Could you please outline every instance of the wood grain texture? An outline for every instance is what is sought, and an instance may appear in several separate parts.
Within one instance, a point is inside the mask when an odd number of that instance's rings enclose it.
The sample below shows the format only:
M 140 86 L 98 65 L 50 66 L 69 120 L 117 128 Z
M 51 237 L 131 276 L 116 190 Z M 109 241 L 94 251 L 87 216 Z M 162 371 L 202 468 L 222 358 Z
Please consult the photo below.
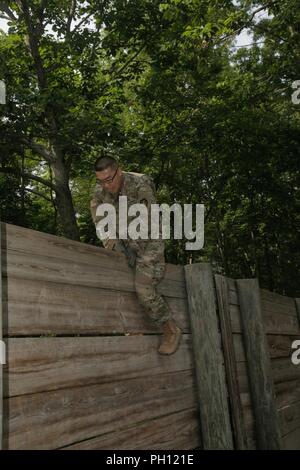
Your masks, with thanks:
M 271 359 L 280 358 L 290 358 L 292 350 L 291 349 L 292 342 L 300 336 L 296 335 L 267 335 L 268 350 Z M 242 336 L 242 334 L 236 333 L 233 336 L 233 340 L 236 358 L 236 362 L 245 362 L 246 360 Z
M 201 442 L 199 426 L 198 410 L 194 408 L 177 412 L 173 414 L 153 419 L 139 425 L 125 429 L 118 430 L 114 432 L 87 440 L 85 440 L 64 448 L 64 450 L 95 450 L 99 449 L 116 450 L 132 450 L 133 445 L 135 450 L 187 450 L 201 447 Z
M 298 443 L 293 433 L 300 428 L 300 402 L 296 403 L 290 403 L 289 405 L 278 408 L 278 413 L 280 425 L 281 438 L 282 444 L 283 450 L 288 440 L 290 449 L 299 449 L 300 443 L 299 434 L 295 434 L 298 436 Z M 253 415 L 251 411 L 251 407 L 247 406 L 243 408 L 247 431 L 247 432 L 253 434 L 255 427 L 255 423 Z M 291 443 L 290 437 L 292 437 L 292 441 Z M 290 436 L 287 438 L 285 437 Z
M 226 278 L 220 275 L 215 275 L 215 279 L 217 299 L 221 333 L 223 349 L 224 360 L 227 382 L 234 435 L 235 447 L 237 449 L 246 449 L 246 439 L 244 427 L 242 409 L 238 384 L 235 349 L 233 335 L 231 328 L 230 312 L 229 305 L 229 287 Z M 241 342 L 240 346 L 243 346 Z
M 210 265 L 204 263 L 185 266 L 186 282 L 193 344 L 197 381 L 198 396 L 204 449 L 233 449 L 233 442 L 227 398 L 227 391 L 220 334 L 218 328 L 218 322 L 212 270 Z
M 127 265 L 126 257 L 122 254 L 55 236 L 7 224 L 3 224 L 3 229 L 6 233 L 7 244 L 6 253 L 7 260 L 3 269 L 4 275 L 23 279 L 42 280 L 77 285 L 89 286 L 112 289 L 120 291 L 134 291 L 133 271 Z M 167 264 L 164 278 L 157 289 L 164 295 L 182 298 L 186 297 L 183 267 Z
M 192 349 L 190 335 L 184 335 L 179 349 L 176 354 L 169 357 L 157 354 L 157 348 L 160 341 L 157 335 L 137 335 L 133 336 L 95 337 L 41 338 L 8 338 L 8 364 L 4 369 L 4 374 L 8 383 L 8 388 L 5 396 L 16 396 L 90 384 L 110 382 L 127 378 L 142 377 L 170 372 L 193 369 Z
M 284 445 L 285 436 L 289 436 L 291 434 L 300 426 L 299 421 L 299 401 L 295 403 L 293 398 L 299 397 L 299 380 L 298 382 L 297 389 L 291 390 L 291 383 L 287 382 L 283 384 L 278 384 L 275 386 L 277 398 L 276 399 L 278 412 L 283 443 L 283 449 Z M 251 407 L 249 405 L 249 397 L 243 399 L 243 407 L 245 423 L 246 423 L 247 432 L 254 436 L 254 431 L 255 425 L 254 418 Z M 295 438 L 293 438 L 294 442 L 294 447 L 289 447 L 292 449 L 299 449 L 300 441 L 295 444 Z M 279 388 L 283 385 L 289 391 L 283 392 Z M 245 397 L 245 393 L 241 396 Z
M 297 380 L 300 378 L 300 370 L 299 366 L 296 366 L 291 363 L 290 359 L 286 358 L 276 358 L 271 361 L 271 373 L 274 384 Z M 248 376 L 248 368 L 245 362 L 237 363 L 239 389 L 241 393 L 249 392 L 250 388 L 250 384 Z
M 270 312 L 262 309 L 262 313 L 264 325 L 264 328 L 267 334 L 295 335 L 299 334 L 299 326 L 295 310 L 293 315 L 289 314 L 283 314 L 279 312 Z M 232 330 L 235 333 L 239 333 L 242 331 L 242 327 L 240 313 L 240 308 L 238 305 L 234 305 L 230 304 L 230 310 Z
M 176 355 L 166 358 L 159 356 L 156 351 L 159 340 L 157 336 L 124 336 L 83 338 L 79 337 L 61 338 L 12 338 L 8 340 L 9 368 L 9 387 L 7 393 L 12 396 L 91 383 L 112 381 L 124 377 L 144 376 L 148 373 L 159 373 L 169 370 L 184 370 L 193 368 L 193 361 L 191 347 L 191 340 L 189 335 L 185 335 L 180 350 Z M 275 383 L 290 381 L 300 378 L 300 372 L 299 367 L 293 365 L 288 358 L 280 358 L 275 361 L 271 361 L 272 371 Z M 246 363 L 237 363 L 239 388 L 241 393 L 249 390 Z
M 294 430 L 300 428 L 300 401 L 297 401 L 299 402 L 289 404 L 288 406 L 285 406 L 279 409 L 279 412 L 281 420 L 281 431 L 283 436 L 287 435 L 288 434 Z
M 247 367 L 249 375 L 256 427 L 256 433 L 258 448 L 267 450 L 276 449 L 281 449 L 281 439 L 280 426 L 275 399 L 275 394 L 267 343 L 263 322 L 260 300 L 260 293 L 258 283 L 256 279 L 238 280 L 237 283 L 243 331 L 243 336 L 247 361 Z
M 128 269 L 128 271 L 121 270 L 119 264 L 112 263 L 107 266 L 97 264 L 95 258 L 92 263 L 81 263 L 79 258 L 74 257 L 74 261 L 40 255 L 33 256 L 29 253 L 11 251 L 7 251 L 7 266 L 3 268 L 3 272 L 8 278 L 15 277 L 21 279 L 30 279 L 34 281 L 41 281 L 56 282 L 78 286 L 87 286 L 111 290 L 135 292 L 133 271 Z M 169 278 L 169 264 L 166 268 L 165 276 L 157 288 L 165 296 L 185 298 L 186 296 L 183 280 L 182 281 L 179 271 L 177 280 Z
M 99 384 L 89 385 L 16 397 L 5 400 L 5 405 L 8 409 L 7 436 L 6 448 L 13 449 L 51 449 L 64 447 L 87 439 L 91 439 L 129 427 L 135 427 L 154 419 L 197 407 L 193 371 L 181 371 L 173 373 L 164 373 L 154 376 L 150 375 L 116 381 Z M 185 446 L 189 446 L 189 434 L 181 436 Z M 166 439 L 170 439 L 170 430 L 168 430 Z M 133 442 L 132 449 L 136 448 Z
M 283 449 L 286 450 L 300 450 L 300 427 L 297 428 L 286 435 L 282 437 L 283 443 Z
M 243 406 L 243 419 L 245 428 L 246 438 L 247 450 L 254 450 L 258 448 L 257 443 L 255 428 L 255 422 L 254 417 L 253 410 L 252 406 Z
M 225 376 L 224 365 L 213 296 L 211 269 L 195 273 L 192 304 L 199 306 L 202 316 L 194 318 L 193 339 L 202 361 L 201 380 L 207 398 L 199 401 L 199 389 L 196 385 L 191 335 L 185 334 L 180 349 L 174 356 L 166 357 L 159 356 L 156 351 L 159 341 L 158 330 L 141 310 L 136 299 L 132 274 L 124 255 L 70 240 L 6 224 L 0 224 L 5 241 L 2 247 L 3 302 L 5 335 L 14 336 L 47 335 L 110 335 L 114 336 L 72 337 L 8 338 L 9 363 L 5 368 L 5 440 L 5 445 L 11 448 L 35 448 L 130 449 L 134 440 L 136 448 L 187 449 L 201 445 L 198 423 L 204 429 L 203 422 L 199 422 L 199 406 L 203 405 L 200 416 L 208 416 L 210 399 L 214 398 L 213 411 L 221 407 L 220 417 L 205 426 L 213 425 L 215 447 L 210 440 L 207 448 L 230 448 L 233 441 L 224 437 L 224 424 L 228 427 L 226 390 L 222 382 Z M 298 299 L 294 300 L 260 288 L 262 315 L 270 358 L 271 374 L 275 384 L 276 402 L 284 448 L 299 448 L 300 368 L 290 364 L 291 342 L 300 335 Z M 227 279 L 227 298 L 223 299 L 223 305 L 229 303 L 238 385 L 247 440 L 246 447 L 253 448 L 257 446 L 248 372 L 241 334 L 240 301 L 235 280 Z M 167 265 L 165 277 L 158 289 L 165 297 L 184 333 L 191 332 L 185 283 L 186 271 L 180 266 Z M 217 348 L 220 353 L 211 368 L 207 366 L 207 353 Z M 209 398 L 207 390 L 212 384 L 215 388 Z M 208 314 L 209 328 L 203 319 Z M 210 312 L 215 320 L 211 323 Z
M 5 287 L 4 300 L 4 307 L 7 313 L 4 320 L 4 334 L 11 336 L 26 336 L 48 334 L 104 334 L 127 333 L 157 333 L 159 330 L 148 317 L 147 312 L 143 311 L 138 302 L 136 294 L 132 292 L 119 292 L 111 290 L 84 286 L 77 286 L 52 282 L 26 280 L 15 278 L 9 278 Z M 190 331 L 186 299 L 168 297 L 166 300 L 169 305 L 174 316 L 181 328 L 186 332 Z
M 293 314 L 295 311 L 295 306 L 292 298 L 264 289 L 260 289 L 260 292 L 261 302 L 269 302 L 271 307 L 275 305 L 280 305 L 282 309 L 283 312 L 289 313 Z
M 300 378 L 289 381 L 276 383 L 275 384 L 276 404 L 278 409 L 287 407 L 292 404 L 300 402 Z M 250 392 L 246 392 L 241 394 L 242 407 L 249 407 L 251 403 Z

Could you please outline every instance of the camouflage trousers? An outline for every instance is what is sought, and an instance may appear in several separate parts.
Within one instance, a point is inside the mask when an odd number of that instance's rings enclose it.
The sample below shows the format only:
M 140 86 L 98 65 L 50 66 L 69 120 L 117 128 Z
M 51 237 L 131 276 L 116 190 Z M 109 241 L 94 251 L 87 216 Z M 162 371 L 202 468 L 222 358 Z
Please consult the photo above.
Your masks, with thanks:
M 155 240 L 148 243 L 143 253 L 137 256 L 135 270 L 135 287 L 139 302 L 153 322 L 158 326 L 168 320 L 172 317 L 170 309 L 166 301 L 157 291 L 157 286 L 164 276 L 165 271 L 164 242 L 160 240 Z

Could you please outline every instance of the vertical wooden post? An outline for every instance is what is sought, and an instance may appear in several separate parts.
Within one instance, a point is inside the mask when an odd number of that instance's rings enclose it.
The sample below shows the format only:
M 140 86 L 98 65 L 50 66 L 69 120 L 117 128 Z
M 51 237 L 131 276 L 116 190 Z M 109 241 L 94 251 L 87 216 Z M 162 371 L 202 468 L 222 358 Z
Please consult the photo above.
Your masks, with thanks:
M 185 275 L 191 324 L 193 348 L 196 370 L 197 388 L 203 444 L 203 449 L 233 449 L 233 442 L 229 411 L 227 390 L 224 367 L 224 358 L 222 353 L 220 332 L 218 326 L 213 274 L 211 266 L 206 263 L 198 263 L 185 266 Z
M 277 450 L 282 448 L 279 420 L 276 404 L 268 347 L 264 329 L 261 308 L 259 284 L 257 279 L 244 279 L 242 280 L 237 280 L 238 293 L 240 305 L 243 334 L 248 371 L 255 418 L 257 444 L 259 449 L 266 450 Z
M 238 383 L 237 366 L 232 333 L 229 305 L 228 284 L 227 279 L 223 276 L 219 275 L 215 275 L 216 290 L 217 296 L 219 314 L 222 342 L 228 388 L 232 419 L 235 447 L 241 450 L 246 448 L 246 439 L 244 427 L 242 408 Z

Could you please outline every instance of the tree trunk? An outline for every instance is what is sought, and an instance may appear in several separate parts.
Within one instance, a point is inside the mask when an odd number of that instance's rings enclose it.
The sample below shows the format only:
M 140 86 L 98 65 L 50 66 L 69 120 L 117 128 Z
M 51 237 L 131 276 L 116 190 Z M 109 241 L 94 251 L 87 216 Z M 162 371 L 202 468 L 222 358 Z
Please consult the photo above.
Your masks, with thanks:
M 79 240 L 79 232 L 76 220 L 72 197 L 69 185 L 69 179 L 68 170 L 66 167 L 62 150 L 57 139 L 57 123 L 54 110 L 51 102 L 45 103 L 45 117 L 47 124 L 51 131 L 51 137 L 49 137 L 49 142 L 52 149 L 51 153 L 40 144 L 35 145 L 37 151 L 42 152 L 43 157 L 50 166 L 53 172 L 56 196 L 56 205 L 61 225 L 64 235 L 68 238 L 75 240 Z M 39 44 L 44 26 L 43 24 L 36 26 L 32 20 L 28 0 L 18 0 L 17 2 L 21 11 L 22 11 L 27 28 L 29 47 L 30 52 L 34 62 L 38 85 L 41 92 L 47 89 L 48 85 L 47 75 L 39 49 Z
M 58 213 L 60 224 L 62 228 L 64 235 L 68 238 L 75 240 L 79 240 L 79 232 L 76 220 L 72 197 L 69 185 L 69 178 L 64 164 L 58 158 L 50 164 L 53 173 L 54 181 L 56 188 L 56 205 Z

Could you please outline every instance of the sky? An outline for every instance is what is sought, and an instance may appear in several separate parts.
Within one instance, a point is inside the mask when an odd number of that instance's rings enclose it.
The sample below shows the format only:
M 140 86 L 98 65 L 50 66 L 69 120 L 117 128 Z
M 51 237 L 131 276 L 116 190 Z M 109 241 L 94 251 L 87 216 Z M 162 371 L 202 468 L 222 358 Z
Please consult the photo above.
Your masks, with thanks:
M 247 30 L 243 30 L 237 37 L 236 39 L 235 48 L 239 48 L 245 46 L 249 46 L 252 42 L 252 37 Z M 3 19 L 0 19 L 0 29 L 3 29 L 6 33 L 7 31 L 7 21 Z M 260 19 L 268 18 L 268 14 L 264 11 L 260 12 L 257 16 L 257 21 L 262 20 Z

